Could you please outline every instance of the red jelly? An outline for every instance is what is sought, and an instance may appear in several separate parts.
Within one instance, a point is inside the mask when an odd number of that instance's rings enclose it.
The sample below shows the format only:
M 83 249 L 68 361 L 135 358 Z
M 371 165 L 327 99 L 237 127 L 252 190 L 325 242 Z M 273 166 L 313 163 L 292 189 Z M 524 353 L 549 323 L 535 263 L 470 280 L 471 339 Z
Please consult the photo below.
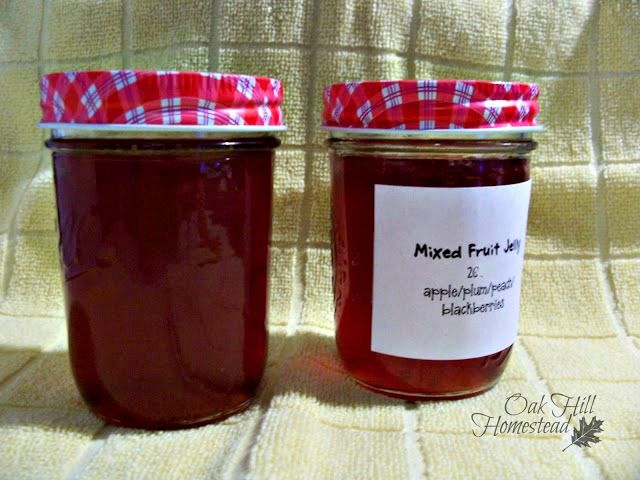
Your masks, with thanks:
M 498 131 L 430 131 L 407 127 L 403 133 L 385 123 L 394 115 L 383 109 L 380 128 L 365 127 L 355 112 L 367 94 L 371 98 L 392 82 L 360 82 L 365 86 L 359 92 L 352 82 L 347 93 L 341 84 L 331 86 L 325 96 L 325 123 L 332 136 L 328 143 L 331 153 L 334 285 L 337 348 L 347 371 L 365 387 L 384 394 L 408 399 L 453 398 L 477 394 L 496 384 L 506 365 L 516 333 L 526 217 L 529 197 L 529 153 L 535 146 L 527 132 L 537 127 Z M 342 115 L 336 119 L 334 97 L 341 98 Z M 415 81 L 401 86 L 410 92 L 416 85 Z
M 257 127 L 247 133 L 212 129 L 182 133 L 169 129 L 162 133 L 128 130 L 88 130 L 71 125 L 57 126 L 47 145 L 52 148 L 71 364 L 76 383 L 85 401 L 95 413 L 111 423 L 140 428 L 178 428 L 216 421 L 247 407 L 261 380 L 267 353 L 266 310 L 268 285 L 268 250 L 271 208 L 272 157 L 279 140 Z

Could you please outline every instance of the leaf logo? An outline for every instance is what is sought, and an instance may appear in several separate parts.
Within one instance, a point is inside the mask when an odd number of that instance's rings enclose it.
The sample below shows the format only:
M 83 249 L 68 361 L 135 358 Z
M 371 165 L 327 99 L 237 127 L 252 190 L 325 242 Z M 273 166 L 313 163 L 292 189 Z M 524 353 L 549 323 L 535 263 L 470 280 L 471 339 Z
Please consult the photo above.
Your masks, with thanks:
M 601 441 L 596 434 L 603 431 L 602 426 L 604 420 L 599 420 L 594 416 L 591 421 L 592 422 L 587 423 L 584 415 L 580 420 L 578 428 L 574 428 L 574 431 L 572 435 L 572 443 L 563 449 L 563 452 L 573 445 L 576 445 L 580 447 L 590 447 L 590 443 L 597 443 Z

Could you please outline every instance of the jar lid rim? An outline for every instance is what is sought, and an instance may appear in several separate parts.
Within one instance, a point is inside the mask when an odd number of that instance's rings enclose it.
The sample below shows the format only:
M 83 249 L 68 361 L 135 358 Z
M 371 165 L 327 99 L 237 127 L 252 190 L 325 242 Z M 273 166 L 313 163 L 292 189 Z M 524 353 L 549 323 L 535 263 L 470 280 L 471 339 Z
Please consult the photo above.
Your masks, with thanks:
M 517 87 L 529 89 L 533 88 L 538 89 L 538 84 L 534 82 L 517 81 L 495 80 L 465 78 L 457 78 L 440 79 L 424 77 L 425 78 L 405 79 L 374 79 L 354 80 L 329 83 L 324 88 L 342 88 L 358 86 L 388 87 L 396 84 L 409 85 L 418 85 L 422 83 L 430 83 L 438 86 L 449 85 L 453 87 L 460 83 L 477 87 L 483 85 L 487 85 L 499 87 L 510 87 L 506 92 L 510 91 L 512 87 Z
M 287 125 L 184 125 L 168 124 L 164 125 L 156 124 L 102 124 L 80 123 L 66 123 L 42 122 L 38 124 L 39 128 L 61 131 L 68 130 L 87 130 L 120 132 L 124 131 L 139 132 L 215 132 L 283 132 L 287 130 Z
M 444 136 L 449 137 L 472 137 L 477 138 L 494 137 L 506 134 L 524 134 L 537 133 L 545 130 L 543 125 L 488 128 L 441 129 L 392 129 L 370 128 L 341 127 L 329 126 L 323 125 L 319 128 L 332 134 L 345 135 L 351 135 L 360 137 L 373 136 L 391 136 L 410 137 L 417 136 L 435 138 Z

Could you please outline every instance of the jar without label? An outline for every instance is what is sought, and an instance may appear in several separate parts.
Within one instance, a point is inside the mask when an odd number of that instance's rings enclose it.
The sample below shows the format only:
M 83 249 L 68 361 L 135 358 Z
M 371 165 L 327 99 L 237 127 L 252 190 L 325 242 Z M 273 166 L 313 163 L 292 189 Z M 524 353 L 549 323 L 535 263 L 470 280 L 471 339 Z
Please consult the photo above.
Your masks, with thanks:
M 538 87 L 532 84 L 477 81 L 416 80 L 352 82 L 326 87 L 323 125 L 330 133 L 334 286 L 337 348 L 346 370 L 362 385 L 377 392 L 408 399 L 453 398 L 477 394 L 495 385 L 504 370 L 517 334 L 521 280 L 530 190 L 529 153 L 536 147 L 530 135 L 541 128 L 536 123 Z
M 52 149 L 71 364 L 76 383 L 85 401 L 96 414 L 114 424 L 144 428 L 180 428 L 216 421 L 245 408 L 253 396 L 263 373 L 267 351 L 266 314 L 273 150 L 280 143 L 273 134 L 283 129 L 280 107 L 283 89 L 277 80 L 250 76 L 187 72 L 98 71 L 56 73 L 42 79 L 43 127 L 53 129 L 47 145 Z

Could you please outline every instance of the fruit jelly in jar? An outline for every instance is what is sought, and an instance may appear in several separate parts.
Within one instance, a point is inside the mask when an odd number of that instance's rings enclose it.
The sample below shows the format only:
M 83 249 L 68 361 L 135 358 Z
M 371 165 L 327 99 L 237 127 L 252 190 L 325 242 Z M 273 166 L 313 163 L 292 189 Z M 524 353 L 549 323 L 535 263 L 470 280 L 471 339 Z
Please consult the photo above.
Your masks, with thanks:
M 262 376 L 266 355 L 266 306 L 271 199 L 272 149 L 279 143 L 272 137 L 223 141 L 203 140 L 66 139 L 47 142 L 52 147 L 72 370 L 82 396 L 96 413 L 114 423 L 147 428 L 170 428 L 205 423 L 242 409 L 254 394 Z
M 498 156 L 484 155 L 480 158 L 465 154 L 441 156 L 424 152 L 421 156 L 384 155 L 371 151 L 359 154 L 332 149 L 331 172 L 332 179 L 333 257 L 337 347 L 345 367 L 354 378 L 367 387 L 390 395 L 408 399 L 424 397 L 458 397 L 480 392 L 495 384 L 504 370 L 511 351 L 511 346 L 489 355 L 458 360 L 424 360 L 407 358 L 375 352 L 371 348 L 372 322 L 374 199 L 375 184 L 446 188 L 493 186 L 520 183 L 529 179 L 529 161 L 526 155 Z M 481 147 L 488 142 L 466 142 L 465 149 Z M 418 148 L 422 142 L 416 141 L 411 145 Z
M 524 249 L 530 195 L 529 154 L 536 146 L 530 135 L 541 128 L 537 123 L 539 89 L 536 84 L 479 80 L 385 79 L 342 82 L 325 86 L 323 96 L 322 128 L 327 131 L 331 167 L 332 255 L 337 349 L 346 371 L 363 386 L 378 393 L 410 400 L 456 398 L 479 394 L 497 383 L 508 361 L 517 334 Z

